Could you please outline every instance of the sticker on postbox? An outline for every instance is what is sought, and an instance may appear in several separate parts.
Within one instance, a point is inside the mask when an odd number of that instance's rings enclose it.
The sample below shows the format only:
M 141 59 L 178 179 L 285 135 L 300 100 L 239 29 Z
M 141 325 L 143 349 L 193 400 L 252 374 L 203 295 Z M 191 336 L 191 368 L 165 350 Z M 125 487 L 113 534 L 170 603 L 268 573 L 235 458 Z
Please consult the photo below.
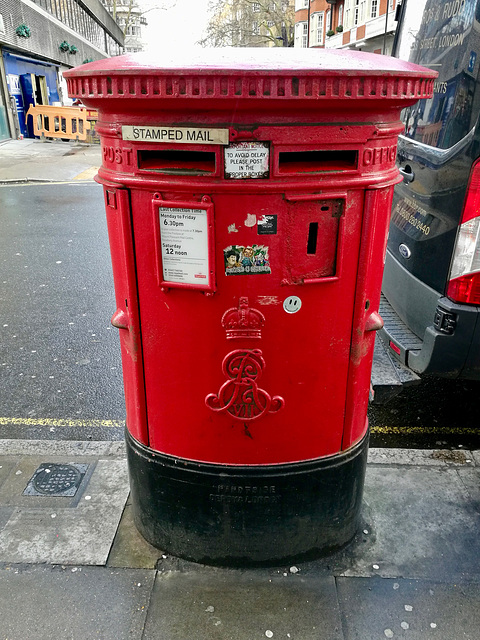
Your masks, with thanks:
M 270 274 L 271 270 L 269 256 L 269 246 L 253 244 L 249 246 L 235 245 L 230 245 L 224 249 L 225 275 L 247 275 Z
M 203 209 L 164 207 L 159 207 L 159 215 L 163 277 L 165 283 L 174 283 L 190 285 L 202 285 L 207 289 L 209 285 L 209 244 L 207 211 Z
M 234 143 L 225 148 L 224 152 L 225 168 L 225 178 L 237 179 L 254 178 L 267 178 L 269 175 L 269 147 L 268 143 L 262 142 L 241 142 Z
M 260 235 L 277 235 L 277 215 L 263 215 L 257 222 L 257 233 Z

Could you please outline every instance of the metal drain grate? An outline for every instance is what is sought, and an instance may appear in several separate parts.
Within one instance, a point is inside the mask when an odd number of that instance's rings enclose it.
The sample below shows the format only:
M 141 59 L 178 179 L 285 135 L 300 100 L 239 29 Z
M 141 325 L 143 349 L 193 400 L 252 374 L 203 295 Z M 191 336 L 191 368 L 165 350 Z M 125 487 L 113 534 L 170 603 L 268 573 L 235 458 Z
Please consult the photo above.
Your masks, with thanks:
M 42 463 L 37 469 L 24 490 L 23 495 L 36 496 L 65 497 L 70 497 L 75 495 L 89 466 L 88 464 L 80 464 L 74 463 L 68 464 L 46 463 Z

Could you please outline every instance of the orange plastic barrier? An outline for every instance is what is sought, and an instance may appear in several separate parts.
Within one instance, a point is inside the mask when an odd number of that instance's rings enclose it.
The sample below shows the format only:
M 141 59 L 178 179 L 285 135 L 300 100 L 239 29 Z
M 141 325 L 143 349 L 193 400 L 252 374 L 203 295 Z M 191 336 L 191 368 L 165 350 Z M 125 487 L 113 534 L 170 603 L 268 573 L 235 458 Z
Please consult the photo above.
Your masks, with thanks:
M 81 140 L 86 140 L 91 127 L 90 120 L 92 117 L 92 111 L 79 107 L 60 107 L 48 105 L 39 105 L 35 106 L 31 105 L 26 115 L 26 119 L 30 114 L 33 119 L 34 136 L 42 137 Z
M 96 134 L 95 126 L 98 119 L 98 111 L 87 108 L 87 119 L 90 124 L 90 128 L 87 134 L 87 142 L 93 144 L 100 144 L 100 139 L 97 133 Z

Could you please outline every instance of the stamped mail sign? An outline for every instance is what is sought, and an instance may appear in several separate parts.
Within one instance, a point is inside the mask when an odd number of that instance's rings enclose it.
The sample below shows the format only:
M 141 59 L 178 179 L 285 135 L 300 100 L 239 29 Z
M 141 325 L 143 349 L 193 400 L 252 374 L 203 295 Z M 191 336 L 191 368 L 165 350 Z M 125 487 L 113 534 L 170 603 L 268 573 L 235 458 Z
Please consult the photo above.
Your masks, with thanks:
M 229 141 L 229 130 L 225 128 L 206 128 L 184 127 L 152 126 L 136 126 L 126 125 L 122 127 L 122 136 L 123 140 L 143 142 L 177 143 L 182 144 L 212 144 L 227 145 Z

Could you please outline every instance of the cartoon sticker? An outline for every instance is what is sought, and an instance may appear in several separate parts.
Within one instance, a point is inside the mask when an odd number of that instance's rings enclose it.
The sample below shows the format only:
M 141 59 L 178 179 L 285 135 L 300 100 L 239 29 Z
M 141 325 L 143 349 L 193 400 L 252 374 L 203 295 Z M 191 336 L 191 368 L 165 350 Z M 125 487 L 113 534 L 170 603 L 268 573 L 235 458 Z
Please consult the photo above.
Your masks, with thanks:
M 224 255 L 225 271 L 226 275 L 245 275 L 270 274 L 271 272 L 269 257 L 269 246 L 253 244 L 248 246 L 236 245 L 230 245 L 224 249 Z

